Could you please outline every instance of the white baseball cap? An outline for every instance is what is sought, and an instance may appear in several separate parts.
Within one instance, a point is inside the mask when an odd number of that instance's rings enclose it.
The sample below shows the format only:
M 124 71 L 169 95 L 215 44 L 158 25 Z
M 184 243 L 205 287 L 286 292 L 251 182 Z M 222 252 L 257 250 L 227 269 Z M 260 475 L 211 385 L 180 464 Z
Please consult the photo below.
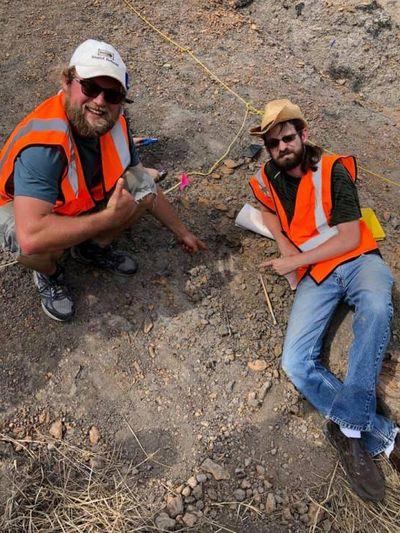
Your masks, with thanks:
M 107 43 L 100 41 L 90 39 L 85 41 L 76 48 L 70 60 L 69 67 L 75 67 L 77 74 L 84 79 L 99 76 L 107 76 L 115 79 L 120 82 L 126 92 L 129 88 L 127 68 L 121 57 L 114 47 Z

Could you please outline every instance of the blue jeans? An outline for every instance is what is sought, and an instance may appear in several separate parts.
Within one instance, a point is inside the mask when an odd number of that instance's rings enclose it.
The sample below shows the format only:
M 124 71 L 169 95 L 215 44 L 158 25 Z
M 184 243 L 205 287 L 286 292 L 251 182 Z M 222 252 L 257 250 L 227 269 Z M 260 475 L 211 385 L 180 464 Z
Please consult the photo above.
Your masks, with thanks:
M 390 323 L 393 313 L 391 294 L 393 279 L 389 269 L 379 255 L 369 254 L 338 266 L 328 278 L 318 285 L 307 275 L 298 286 L 290 317 L 283 352 L 282 367 L 295 386 L 320 413 L 343 427 L 361 431 L 362 439 L 367 450 L 373 455 L 380 453 L 392 443 L 396 434 L 396 426 L 392 421 L 376 412 L 376 386 L 384 355 L 390 336 Z M 354 340 L 349 349 L 347 373 L 342 383 L 321 363 L 321 352 L 324 335 L 331 318 L 340 300 L 354 308 L 353 326 Z

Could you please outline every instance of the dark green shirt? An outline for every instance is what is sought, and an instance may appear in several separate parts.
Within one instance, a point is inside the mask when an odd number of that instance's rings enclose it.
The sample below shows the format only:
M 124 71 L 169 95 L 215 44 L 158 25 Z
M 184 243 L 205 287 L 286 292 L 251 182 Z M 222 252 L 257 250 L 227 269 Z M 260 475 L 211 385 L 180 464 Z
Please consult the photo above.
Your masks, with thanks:
M 332 207 L 331 216 L 329 222 L 331 226 L 360 219 L 361 213 L 357 190 L 355 185 L 348 172 L 340 162 L 336 162 L 333 167 L 332 172 L 331 192 L 332 198 Z M 290 224 L 294 214 L 297 193 L 301 178 L 292 177 L 285 172 L 280 170 L 274 165 L 272 161 L 268 161 L 266 165 L 267 174 L 283 206 Z

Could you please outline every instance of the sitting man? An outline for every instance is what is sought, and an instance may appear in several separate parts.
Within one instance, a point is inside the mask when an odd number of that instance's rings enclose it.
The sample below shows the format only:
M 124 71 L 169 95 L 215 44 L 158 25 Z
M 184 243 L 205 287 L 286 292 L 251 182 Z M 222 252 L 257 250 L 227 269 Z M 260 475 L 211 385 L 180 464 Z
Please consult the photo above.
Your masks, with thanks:
M 263 220 L 276 240 L 281 257 L 264 262 L 262 266 L 272 267 L 279 275 L 295 274 L 298 286 L 288 325 L 283 351 L 282 364 L 284 370 L 297 388 L 328 421 L 325 428 L 328 439 L 338 451 L 351 485 L 360 498 L 379 502 L 384 496 L 384 480 L 372 457 L 382 452 L 386 453 L 399 469 L 399 443 L 395 441 L 398 430 L 394 422 L 376 412 L 376 385 L 390 334 L 390 323 L 393 312 L 391 297 L 393 278 L 382 258 L 371 232 L 362 220 L 356 188 L 356 165 L 353 157 L 323 154 L 321 149 L 306 143 L 308 136 L 307 124 L 299 107 L 286 100 L 276 100 L 267 104 L 261 125 L 250 132 L 262 138 L 271 158 L 249 182 L 256 197 L 261 203 Z M 354 308 L 353 328 L 354 340 L 349 350 L 348 371 L 342 383 L 321 363 L 321 352 L 324 335 L 331 318 L 341 300 Z
M 0 153 L 0 247 L 17 254 L 19 262 L 34 270 L 34 282 L 40 294 L 43 309 L 47 315 L 56 320 L 62 321 L 70 319 L 74 312 L 73 302 L 64 284 L 63 270 L 58 261 L 66 249 L 71 249 L 72 257 L 87 264 L 91 263 L 117 274 L 131 276 L 137 271 L 137 262 L 126 252 L 115 250 L 110 244 L 122 231 L 132 225 L 146 211 L 150 212 L 174 233 L 186 251 L 194 252 L 205 249 L 205 245 L 185 227 L 153 180 L 158 171 L 144 168 L 140 162 L 122 109 L 123 103 L 127 102 L 128 78 L 125 64 L 116 50 L 107 43 L 87 40 L 76 49 L 67 68 L 62 74 L 62 91 L 45 101 L 19 123 L 8 139 Z

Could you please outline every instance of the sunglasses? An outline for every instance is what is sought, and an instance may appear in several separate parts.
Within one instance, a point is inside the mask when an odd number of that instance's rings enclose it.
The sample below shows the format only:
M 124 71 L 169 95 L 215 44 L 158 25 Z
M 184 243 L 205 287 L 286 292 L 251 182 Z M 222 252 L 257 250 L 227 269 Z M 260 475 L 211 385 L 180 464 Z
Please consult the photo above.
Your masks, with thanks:
M 265 144 L 268 149 L 273 149 L 278 147 L 281 141 L 285 143 L 286 144 L 288 144 L 294 141 L 297 135 L 300 135 L 301 132 L 297 132 L 295 133 L 283 136 L 281 139 L 275 138 L 266 138 L 265 140 Z
M 104 88 L 100 86 L 94 81 L 90 79 L 84 79 L 72 78 L 76 81 L 81 85 L 81 89 L 83 94 L 91 98 L 95 98 L 101 93 L 103 93 L 105 101 L 110 104 L 119 104 L 126 100 L 125 93 L 121 90 L 116 89 Z

